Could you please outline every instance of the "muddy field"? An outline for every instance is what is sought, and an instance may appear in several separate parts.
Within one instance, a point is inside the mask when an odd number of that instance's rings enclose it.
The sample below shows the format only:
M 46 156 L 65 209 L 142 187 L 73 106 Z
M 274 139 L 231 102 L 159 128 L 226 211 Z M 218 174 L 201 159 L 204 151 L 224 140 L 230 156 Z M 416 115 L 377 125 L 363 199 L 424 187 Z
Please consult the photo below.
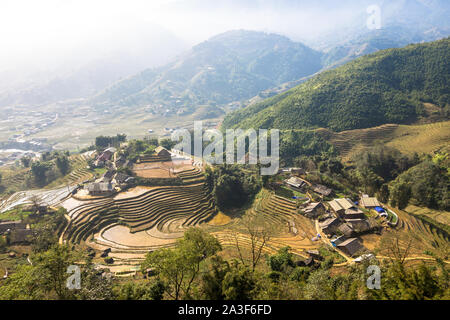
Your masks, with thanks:
M 153 246 L 173 244 L 176 241 L 173 239 L 169 239 L 157 238 L 150 236 L 147 232 L 143 231 L 141 232 L 131 233 L 128 227 L 118 225 L 104 231 L 102 235 L 103 238 L 109 241 L 120 244 L 124 246 L 132 247 Z
M 174 161 L 156 162 L 134 164 L 133 168 L 133 172 L 138 176 L 144 178 L 172 178 L 176 177 L 176 173 L 182 171 L 194 168 L 193 167 L 191 161 L 192 160 L 178 160 Z

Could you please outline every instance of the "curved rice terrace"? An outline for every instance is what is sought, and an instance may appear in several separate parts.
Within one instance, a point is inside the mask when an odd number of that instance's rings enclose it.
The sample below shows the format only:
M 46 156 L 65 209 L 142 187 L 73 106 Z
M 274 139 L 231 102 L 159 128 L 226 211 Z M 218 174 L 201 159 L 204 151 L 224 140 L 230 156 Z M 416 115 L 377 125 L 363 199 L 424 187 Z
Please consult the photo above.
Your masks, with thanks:
M 21 205 L 30 204 L 32 198 L 37 197 L 41 203 L 50 206 L 58 206 L 68 197 L 75 188 L 77 184 L 90 179 L 95 175 L 87 169 L 88 164 L 87 160 L 92 156 L 88 154 L 84 154 L 80 155 L 74 155 L 69 158 L 71 171 L 69 174 L 54 181 L 43 189 L 33 189 L 25 191 L 19 191 L 6 198 L 0 202 L 0 213 Z M 29 169 L 25 169 L 16 173 L 7 180 L 8 186 L 16 187 L 20 189 L 24 187 L 25 177 Z
M 142 259 L 147 252 L 161 247 L 172 246 L 177 238 L 181 238 L 187 227 L 202 225 L 211 219 L 216 212 L 213 200 L 207 192 L 202 171 L 198 168 L 193 167 L 190 169 L 182 171 L 176 174 L 183 182 L 183 186 L 140 187 L 119 194 L 114 197 L 85 201 L 79 201 L 74 205 L 72 199 L 63 204 L 68 210 L 69 224 L 61 238 L 61 241 L 77 244 L 85 244 L 99 250 L 111 247 L 113 257 L 131 262 Z
M 139 186 L 119 193 L 114 196 L 83 200 L 71 197 L 69 193 L 74 189 L 72 185 L 92 178 L 93 174 L 87 170 L 87 156 L 78 155 L 70 157 L 72 172 L 58 181 L 59 185 L 70 185 L 52 189 L 44 189 L 19 192 L 13 195 L 1 204 L 0 210 L 6 210 L 18 205 L 28 203 L 33 196 L 37 195 L 50 206 L 61 205 L 67 209 L 68 223 L 60 236 L 60 242 L 90 247 L 100 251 L 111 249 L 109 256 L 114 259 L 114 264 L 107 266 L 114 272 L 130 272 L 140 264 L 149 251 L 174 246 L 177 239 L 182 237 L 185 230 L 193 226 L 199 226 L 217 237 L 224 247 L 236 247 L 236 241 L 243 250 L 250 250 L 252 240 L 242 222 L 244 217 L 253 217 L 260 218 L 273 227 L 273 234 L 262 252 L 272 254 L 286 246 L 290 246 L 293 253 L 307 258 L 306 250 L 316 249 L 323 245 L 322 241 L 312 241 L 317 232 L 313 221 L 297 213 L 296 203 L 264 189 L 257 196 L 251 207 L 233 217 L 226 215 L 225 223 L 216 223 L 217 211 L 214 201 L 206 189 L 204 175 L 200 167 L 183 165 L 175 175 L 182 180 L 183 185 L 150 187 Z M 398 226 L 394 230 L 389 229 L 382 233 L 396 235 L 401 239 L 401 245 L 405 246 L 409 238 L 413 240 L 411 254 L 413 258 L 425 257 L 424 250 L 438 251 L 448 255 L 448 234 L 437 228 L 405 212 L 397 211 L 399 218 Z M 379 246 L 381 237 L 377 235 L 361 236 L 365 245 L 371 249 Z
M 398 239 L 400 247 L 404 249 L 410 244 L 409 259 L 415 259 L 426 258 L 427 256 L 426 252 L 433 252 L 447 260 L 450 252 L 450 248 L 449 244 L 450 238 L 448 234 L 444 231 L 431 224 L 424 221 L 402 210 L 395 209 L 388 207 L 397 213 L 399 220 L 398 225 L 392 229 L 390 228 L 383 231 L 382 239 L 387 239 L 391 237 L 394 239 Z M 363 242 L 369 249 L 378 249 L 382 256 L 388 249 L 380 240 L 381 237 L 373 234 L 362 236 Z
M 283 247 L 290 246 L 293 253 L 307 257 L 303 251 L 320 247 L 320 243 L 310 240 L 316 235 L 313 221 L 302 216 L 297 213 L 296 203 L 285 198 L 278 196 L 267 190 L 262 190 L 251 208 L 247 210 L 241 218 L 236 218 L 226 225 L 218 227 L 209 225 L 207 229 L 219 239 L 223 246 L 235 247 L 237 240 L 241 248 L 248 249 L 251 247 L 251 240 L 248 233 L 240 222 L 247 216 L 260 218 L 269 224 L 272 228 L 272 236 L 263 251 L 266 253 L 274 253 Z
M 92 200 L 75 200 L 71 197 L 62 204 L 68 211 L 69 223 L 59 241 L 92 247 L 97 250 L 111 249 L 109 256 L 113 258 L 115 270 L 122 265 L 123 271 L 140 263 L 148 251 L 173 246 L 178 238 L 182 237 L 187 227 L 199 226 L 217 237 L 224 246 L 234 246 L 236 238 L 230 238 L 230 234 L 237 234 L 241 248 L 249 248 L 251 240 L 240 222 L 243 217 L 248 216 L 260 217 L 271 224 L 275 231 L 263 252 L 273 253 L 282 247 L 289 245 L 296 254 L 303 255 L 304 250 L 319 247 L 319 243 L 315 243 L 310 240 L 315 234 L 314 225 L 310 220 L 296 213 L 296 203 L 265 190 L 261 191 L 252 207 L 245 212 L 243 216 L 230 219 L 226 224 L 218 225 L 208 222 L 216 216 L 217 211 L 213 200 L 207 191 L 202 170 L 194 167 L 175 173 L 184 183 L 180 186 L 136 187 L 112 197 Z

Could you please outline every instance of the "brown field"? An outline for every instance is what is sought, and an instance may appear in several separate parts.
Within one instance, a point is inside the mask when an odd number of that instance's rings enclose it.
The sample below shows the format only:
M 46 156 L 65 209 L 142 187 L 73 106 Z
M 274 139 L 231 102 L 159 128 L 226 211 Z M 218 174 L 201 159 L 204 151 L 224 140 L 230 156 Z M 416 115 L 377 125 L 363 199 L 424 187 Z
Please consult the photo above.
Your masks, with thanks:
M 176 161 L 152 162 L 135 164 L 133 167 L 133 172 L 138 176 L 144 178 L 174 178 L 177 172 L 193 168 L 190 160 L 178 160 Z
M 124 246 L 133 247 L 138 247 L 173 244 L 176 241 L 173 239 L 169 239 L 157 238 L 150 236 L 147 232 L 143 231 L 141 232 L 131 233 L 129 228 L 124 226 L 117 225 L 104 231 L 102 237 L 107 240 Z

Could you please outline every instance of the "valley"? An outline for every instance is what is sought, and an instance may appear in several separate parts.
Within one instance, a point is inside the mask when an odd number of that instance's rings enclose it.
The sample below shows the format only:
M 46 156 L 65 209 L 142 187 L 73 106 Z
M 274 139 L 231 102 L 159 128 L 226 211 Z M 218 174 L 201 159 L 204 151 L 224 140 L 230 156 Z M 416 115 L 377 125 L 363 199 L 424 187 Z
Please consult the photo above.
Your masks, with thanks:
M 60 22 L 37 6 L 42 22 L 35 24 L 36 32 L 26 35 L 13 28 L 5 33 L 5 49 L 0 58 L 0 300 L 227 300 L 231 301 L 298 300 L 448 300 L 450 296 L 450 27 L 447 18 L 450 6 L 445 0 L 344 1 L 339 3 L 326 0 L 317 5 L 299 1 L 218 2 L 214 4 L 201 0 L 116 5 L 60 4 L 48 12 L 65 12 Z M 85 19 L 70 20 L 76 13 Z M 0 5 L 0 13 L 11 9 Z

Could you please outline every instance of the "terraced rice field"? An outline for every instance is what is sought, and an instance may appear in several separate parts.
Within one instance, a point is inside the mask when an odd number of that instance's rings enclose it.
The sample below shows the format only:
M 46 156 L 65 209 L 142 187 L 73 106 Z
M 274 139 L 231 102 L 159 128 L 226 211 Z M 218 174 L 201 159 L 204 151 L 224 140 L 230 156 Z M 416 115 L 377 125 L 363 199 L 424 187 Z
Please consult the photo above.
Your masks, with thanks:
M 111 247 L 114 256 L 123 262 L 140 261 L 148 251 L 162 247 L 173 246 L 177 238 L 181 238 L 187 227 L 202 225 L 212 218 L 216 212 L 213 201 L 206 193 L 203 174 L 200 169 L 191 166 L 188 170 L 182 171 L 176 174 L 183 180 L 184 186 L 138 187 L 112 197 L 94 200 L 74 202 L 68 199 L 64 204 L 69 210 L 70 221 L 60 241 L 79 244 L 84 243 L 99 250 Z
M 345 161 L 349 160 L 353 154 L 360 152 L 366 148 L 375 145 L 378 141 L 386 145 L 397 149 L 404 153 L 429 153 L 439 148 L 447 145 L 450 138 L 450 121 L 436 123 L 417 125 L 406 125 L 386 124 L 381 126 L 370 128 L 345 131 L 337 133 L 324 129 L 318 129 L 317 133 L 335 146 L 342 157 Z
M 290 246 L 293 252 L 302 256 L 306 256 L 304 251 L 320 247 L 320 242 L 314 242 L 311 240 L 315 235 L 314 222 L 297 213 L 296 203 L 278 196 L 266 190 L 263 190 L 254 204 L 245 214 L 243 218 L 247 216 L 259 218 L 270 224 L 273 229 L 273 233 L 269 242 L 263 251 L 266 253 L 274 253 L 283 247 Z M 209 225 L 207 229 L 218 238 L 222 245 L 226 247 L 232 247 L 236 246 L 236 236 L 238 240 L 239 246 L 245 249 L 250 249 L 251 245 L 251 240 L 245 229 L 241 223 L 241 218 L 237 218 L 223 227 Z
M 449 244 L 450 239 L 446 233 L 427 223 L 401 210 L 394 210 L 399 217 L 399 223 L 395 229 L 388 229 L 383 232 L 382 238 L 392 238 L 399 239 L 400 245 L 404 248 L 410 240 L 411 242 L 411 246 L 410 257 L 418 256 L 423 257 L 426 250 L 433 252 L 442 257 L 448 256 L 450 253 L 450 248 Z M 383 248 L 383 245 L 379 237 L 372 235 L 369 236 L 363 236 L 363 238 L 369 242 L 373 242 L 373 246 L 378 247 L 381 251 L 385 251 L 389 248 Z M 373 239 L 369 239 L 371 236 L 375 237 Z
M 32 204 L 31 200 L 33 197 L 37 197 L 41 203 L 50 206 L 57 206 L 63 202 L 70 194 L 75 187 L 62 187 L 55 189 L 50 190 L 44 189 L 40 189 L 27 191 L 23 191 L 15 193 L 5 200 L 0 203 L 0 212 L 4 212 L 14 208 L 15 207 L 26 204 Z
M 22 190 L 27 187 L 33 187 L 31 186 L 26 186 L 26 178 L 29 173 L 29 169 L 27 168 L 12 168 L 10 169 L 3 169 L 1 170 L 2 178 L 2 184 L 12 190 Z
M 396 148 L 402 152 L 407 153 L 421 152 L 426 153 L 432 152 L 437 149 L 443 146 L 447 146 L 450 139 L 450 121 L 442 122 L 429 124 L 408 126 L 404 125 L 399 126 L 393 133 L 394 137 L 387 145 Z
M 370 128 L 344 131 L 336 133 L 325 129 L 318 129 L 316 132 L 335 146 L 342 157 L 346 159 L 352 149 L 357 148 L 365 147 L 373 145 L 377 141 L 384 140 L 392 135 L 394 131 L 399 127 L 395 124 L 386 124 L 381 126 Z
M 43 189 L 38 189 L 26 191 L 20 191 L 13 194 L 11 196 L 0 202 L 0 212 L 4 212 L 20 205 L 31 204 L 31 200 L 33 197 L 37 197 L 41 203 L 50 206 L 56 206 L 62 203 L 70 194 L 78 183 L 91 178 L 94 175 L 86 169 L 87 165 L 88 154 L 81 155 L 70 156 L 70 161 L 72 172 L 64 177 L 58 179 Z M 24 179 L 25 173 L 22 173 L 22 179 Z
M 181 172 L 188 169 L 192 167 L 190 160 L 177 160 L 173 161 L 149 161 L 138 163 L 133 166 L 133 170 L 136 175 L 140 177 L 147 178 L 173 178 L 177 172 Z
M 450 226 L 450 213 L 447 211 L 433 210 L 433 209 L 418 207 L 413 205 L 409 205 L 405 210 L 406 212 L 411 213 L 415 215 L 423 215 L 431 218 L 440 223 L 445 224 Z
M 69 174 L 55 181 L 47 186 L 47 188 L 52 188 L 56 186 L 63 185 L 74 185 L 88 180 L 94 177 L 94 174 L 88 170 L 88 159 L 92 158 L 92 153 L 88 152 L 87 153 L 74 155 L 69 157 L 71 171 Z

